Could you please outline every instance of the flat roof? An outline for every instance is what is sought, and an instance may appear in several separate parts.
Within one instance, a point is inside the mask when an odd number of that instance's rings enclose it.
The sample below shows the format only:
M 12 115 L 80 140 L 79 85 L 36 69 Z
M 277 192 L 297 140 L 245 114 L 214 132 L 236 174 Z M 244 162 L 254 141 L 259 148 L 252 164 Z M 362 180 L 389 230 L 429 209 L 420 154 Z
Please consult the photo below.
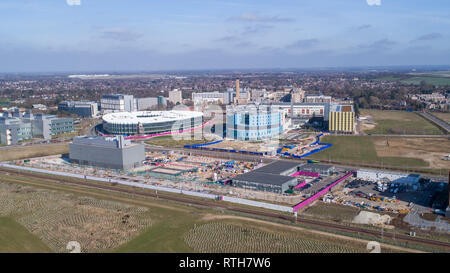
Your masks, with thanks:
M 270 174 L 274 174 L 278 175 L 284 172 L 293 168 L 301 165 L 301 163 L 292 162 L 284 161 L 276 161 L 267 165 L 254 170 L 252 171 L 255 172 Z
M 248 173 L 242 174 L 237 176 L 232 179 L 233 181 L 235 180 L 264 184 L 278 185 L 280 186 L 286 183 L 297 179 L 296 177 L 285 176 L 274 174 L 265 173 L 253 171 Z
M 326 171 L 334 168 L 334 166 L 332 165 L 319 164 L 311 163 L 307 163 L 302 165 L 299 167 L 300 170 L 305 169 L 311 169 L 315 170 Z
M 169 111 L 150 111 L 128 112 L 111 113 L 103 116 L 103 120 L 108 123 L 133 124 L 144 123 L 142 124 L 165 122 L 176 121 L 185 119 L 202 117 L 204 113 L 193 111 L 183 111 L 171 110 Z

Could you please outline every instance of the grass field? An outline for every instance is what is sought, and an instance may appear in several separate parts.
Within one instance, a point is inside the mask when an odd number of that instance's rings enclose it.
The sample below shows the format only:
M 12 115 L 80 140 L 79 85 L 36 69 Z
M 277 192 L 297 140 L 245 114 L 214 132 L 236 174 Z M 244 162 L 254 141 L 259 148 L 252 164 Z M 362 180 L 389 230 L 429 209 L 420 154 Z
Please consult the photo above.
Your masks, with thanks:
M 392 157 L 378 157 L 373 141 L 376 138 L 368 136 L 326 136 L 322 138 L 322 142 L 334 144 L 331 148 L 312 155 L 308 158 L 314 159 L 336 161 L 343 162 L 368 164 L 372 165 L 383 166 L 408 167 L 427 167 L 430 165 L 419 157 L 420 158 Z
M 329 204 L 321 202 L 317 202 L 312 206 L 308 207 L 305 211 L 305 213 L 313 216 L 341 221 L 342 220 L 346 221 L 350 221 L 354 219 L 354 217 L 358 214 L 359 210 L 358 208 L 333 204 Z
M 446 76 L 440 76 L 436 74 L 436 75 L 413 76 L 409 75 L 403 75 L 400 77 L 391 77 L 393 76 L 379 78 L 375 80 L 384 81 L 398 81 L 402 83 L 409 84 L 419 85 L 424 80 L 427 84 L 439 86 L 449 86 L 450 84 L 450 77 Z
M 159 136 L 146 141 L 147 144 L 151 144 L 156 145 L 167 147 L 181 148 L 185 146 L 186 145 L 190 145 L 201 144 L 209 142 L 209 141 L 202 139 L 198 140 L 192 139 L 182 139 L 180 140 L 174 139 L 170 136 Z
M 450 123 L 450 113 L 433 112 L 432 112 L 431 114 L 439 118 L 448 123 Z
M 46 144 L 30 146 L 5 147 L 0 149 L 0 161 L 9 161 L 13 160 L 30 158 L 37 157 L 52 155 L 68 153 L 68 144 L 63 143 L 61 144 Z
M 52 250 L 48 247 L 36 236 L 31 233 L 25 228 L 13 219 L 9 217 L 0 217 L 0 253 L 43 253 L 52 252 Z
M 327 239 L 320 235 L 299 231 L 289 233 L 280 228 L 274 229 L 264 225 L 256 225 L 234 220 L 228 221 L 214 221 L 201 225 L 197 226 L 186 234 L 185 239 L 187 244 L 198 252 L 205 253 L 359 253 L 365 251 L 365 245 L 362 243 L 334 238 Z
M 373 110 L 361 109 L 361 115 L 366 116 L 371 116 L 373 120 L 376 124 L 375 128 L 369 130 L 365 130 L 365 133 L 370 134 L 392 134 L 415 135 L 440 135 L 444 133 L 436 126 L 420 116 L 412 112 L 400 111 L 395 111 Z

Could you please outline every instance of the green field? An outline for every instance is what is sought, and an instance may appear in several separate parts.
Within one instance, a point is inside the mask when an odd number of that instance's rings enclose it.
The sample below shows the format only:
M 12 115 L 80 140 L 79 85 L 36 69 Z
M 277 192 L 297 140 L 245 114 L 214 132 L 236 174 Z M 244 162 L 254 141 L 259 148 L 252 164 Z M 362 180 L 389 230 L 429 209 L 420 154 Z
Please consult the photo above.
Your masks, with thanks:
M 313 205 L 307 208 L 304 213 L 317 217 L 325 218 L 330 219 L 342 221 L 342 220 L 347 221 L 352 221 L 359 211 L 359 209 L 354 207 L 323 203 L 324 202 L 318 202 Z
M 421 84 L 422 80 L 426 82 L 426 84 L 440 86 L 450 86 L 450 77 L 440 76 L 436 75 L 432 76 L 433 75 L 427 76 L 417 76 L 403 75 L 405 76 L 397 77 L 391 77 L 393 76 L 379 78 L 375 80 L 384 81 L 398 81 L 405 84 L 412 84 L 417 85 Z
M 334 144 L 328 149 L 312 155 L 307 158 L 322 160 L 327 160 L 345 163 L 357 163 L 380 166 L 409 167 L 427 167 L 430 165 L 423 160 L 418 158 L 392 157 L 378 157 L 373 142 L 373 138 L 369 136 L 326 136 L 322 138 L 321 142 Z
M 376 128 L 369 130 L 363 131 L 368 134 L 387 134 L 418 135 L 440 135 L 444 133 L 436 126 L 417 114 L 412 112 L 400 111 L 371 110 L 370 110 L 362 109 L 360 114 L 364 116 L 370 115 L 373 119 L 376 124 Z
M 433 112 L 432 112 L 431 114 L 439 118 L 448 123 L 450 123 L 450 113 Z
M 182 139 L 180 140 L 174 139 L 170 136 L 160 136 L 156 137 L 146 141 L 147 144 L 151 144 L 161 146 L 168 147 L 181 148 L 185 146 L 186 145 L 193 145 L 206 143 L 209 141 L 202 139 L 197 140 L 193 139 Z
M 13 160 L 30 158 L 37 157 L 68 153 L 68 144 L 64 143 L 65 144 L 47 144 L 28 146 L 9 147 L 5 147 L 0 150 L 0 161 L 9 161 Z
M 0 253 L 34 253 L 51 252 L 51 249 L 44 244 L 39 238 L 28 231 L 21 225 L 11 218 L 7 217 L 0 217 Z

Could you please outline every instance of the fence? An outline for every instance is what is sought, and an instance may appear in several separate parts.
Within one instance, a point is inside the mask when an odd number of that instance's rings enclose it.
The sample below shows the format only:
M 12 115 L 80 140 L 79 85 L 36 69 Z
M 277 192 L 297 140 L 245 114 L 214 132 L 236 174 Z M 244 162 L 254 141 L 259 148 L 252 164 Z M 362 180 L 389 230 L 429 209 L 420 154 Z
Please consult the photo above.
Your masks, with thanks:
M 342 181 L 349 177 L 355 173 L 355 171 L 351 171 L 351 172 L 342 177 L 323 189 L 309 198 L 305 200 L 293 207 L 293 211 L 295 212 L 300 209 L 311 203 L 316 200 L 320 197 L 326 193 L 333 187 Z
M 292 213 L 293 212 L 293 208 L 292 207 L 284 206 L 273 204 L 261 202 L 250 200 L 225 196 L 223 196 L 222 200 L 225 201 L 251 206 L 264 208 L 269 209 L 286 212 Z
M 280 211 L 284 212 L 288 212 L 292 213 L 293 211 L 292 207 L 282 206 L 274 204 L 267 203 L 249 200 L 225 196 L 221 196 L 199 192 L 182 190 L 180 189 L 166 187 L 143 184 L 114 179 L 110 179 L 91 176 L 87 176 L 62 172 L 46 170 L 34 168 L 19 166 L 8 164 L 0 163 L 0 167 L 15 169 L 26 171 L 35 172 L 54 175 L 70 177 L 81 179 L 85 179 L 110 183 L 115 183 L 130 186 L 167 192 L 183 194 L 193 196 L 210 199 L 227 201 L 228 202 L 242 204 L 250 206 L 258 207 Z

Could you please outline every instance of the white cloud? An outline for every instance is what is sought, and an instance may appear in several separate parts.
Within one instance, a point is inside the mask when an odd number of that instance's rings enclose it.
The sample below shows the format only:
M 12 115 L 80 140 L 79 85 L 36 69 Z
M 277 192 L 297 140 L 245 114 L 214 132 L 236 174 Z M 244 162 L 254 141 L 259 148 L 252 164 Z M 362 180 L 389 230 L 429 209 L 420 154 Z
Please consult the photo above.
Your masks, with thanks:
M 81 0 L 66 0 L 66 3 L 70 6 L 80 6 L 81 4 Z
M 370 6 L 381 6 L 381 0 L 366 0 L 367 4 Z

